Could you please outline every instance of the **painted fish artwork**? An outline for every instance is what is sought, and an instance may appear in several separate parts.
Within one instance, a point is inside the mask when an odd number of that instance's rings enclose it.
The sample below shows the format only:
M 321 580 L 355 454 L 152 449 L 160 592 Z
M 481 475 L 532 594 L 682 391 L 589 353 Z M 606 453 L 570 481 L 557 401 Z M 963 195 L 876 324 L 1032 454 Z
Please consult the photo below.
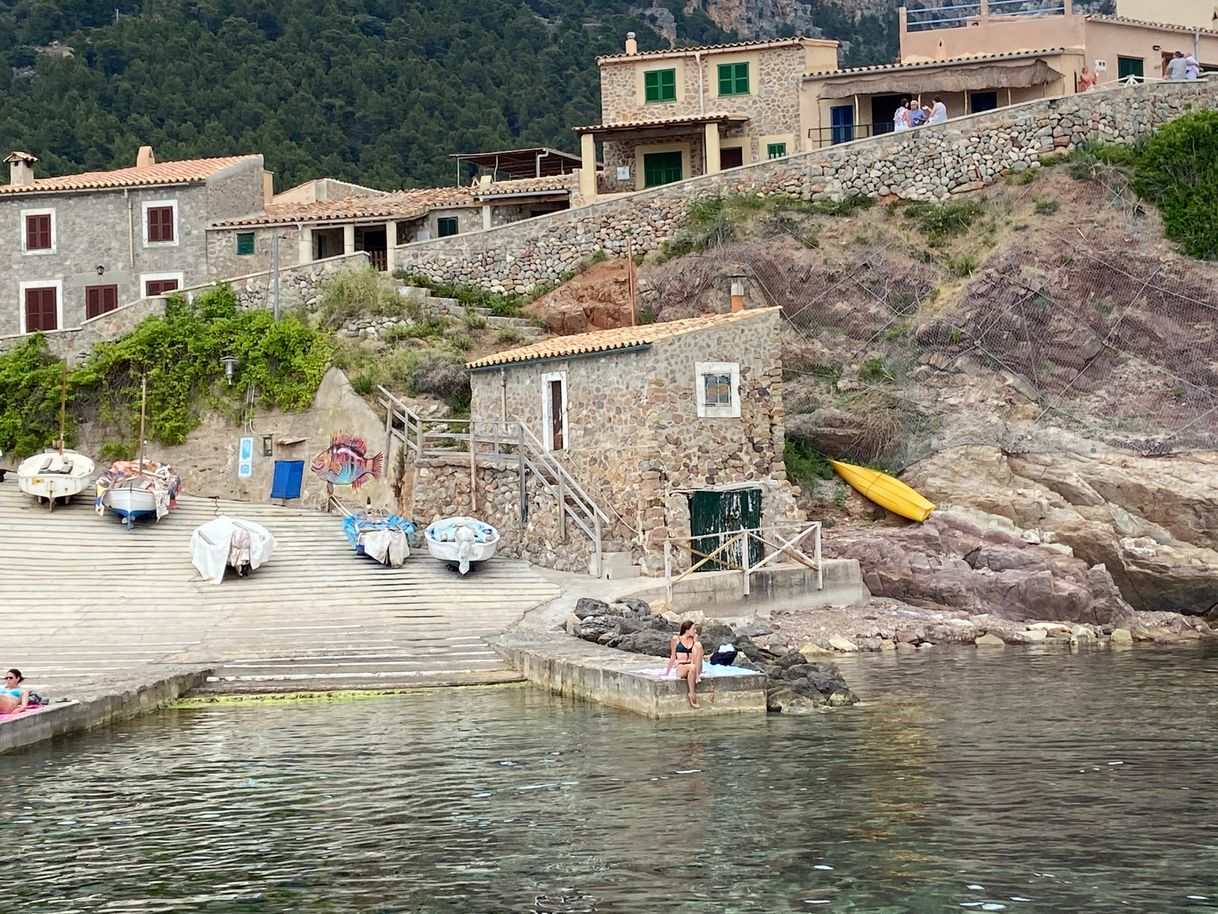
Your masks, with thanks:
M 330 485 L 348 485 L 357 490 L 365 483 L 381 477 L 383 467 L 384 455 L 380 453 L 367 457 L 367 445 L 363 438 L 347 435 L 334 435 L 328 448 L 313 458 L 311 465 L 312 472 Z

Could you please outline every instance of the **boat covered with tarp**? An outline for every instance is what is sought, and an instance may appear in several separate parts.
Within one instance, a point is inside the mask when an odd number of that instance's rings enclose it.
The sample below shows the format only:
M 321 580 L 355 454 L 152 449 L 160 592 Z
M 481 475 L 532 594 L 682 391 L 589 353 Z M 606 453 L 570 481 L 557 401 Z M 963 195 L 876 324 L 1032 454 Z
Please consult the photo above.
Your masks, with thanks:
M 255 522 L 243 518 L 220 515 L 193 530 L 190 547 L 192 563 L 202 576 L 217 585 L 222 582 L 227 568 L 232 567 L 240 577 L 246 576 L 268 561 L 277 544 L 275 539 L 266 528 Z
M 410 554 L 409 539 L 415 532 L 416 526 L 413 522 L 393 514 L 371 512 L 363 514 L 350 514 L 344 520 L 343 526 L 345 536 L 357 555 L 371 557 L 385 566 L 399 567 Z
M 108 508 L 123 520 L 129 529 L 136 520 L 151 517 L 158 521 L 176 506 L 176 497 L 181 487 L 180 477 L 171 465 L 148 458 L 138 460 L 116 461 L 96 481 L 95 509 L 100 517 Z
M 467 574 L 472 564 L 490 559 L 494 554 L 500 538 L 499 532 L 491 525 L 475 518 L 461 516 L 438 519 L 426 528 L 425 537 L 430 554 L 439 560 L 455 566 L 461 574 Z

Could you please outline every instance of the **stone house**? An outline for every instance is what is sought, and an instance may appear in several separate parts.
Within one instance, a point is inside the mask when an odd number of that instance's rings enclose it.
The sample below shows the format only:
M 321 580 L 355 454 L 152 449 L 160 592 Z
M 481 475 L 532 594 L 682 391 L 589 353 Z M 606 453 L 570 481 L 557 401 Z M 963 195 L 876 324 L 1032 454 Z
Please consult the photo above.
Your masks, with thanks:
M 261 211 L 215 222 L 207 231 L 208 258 L 215 276 L 235 276 L 273 269 L 273 245 L 278 238 L 278 261 L 280 268 L 360 251 L 368 252 L 370 261 L 381 270 L 394 271 L 395 247 L 417 241 L 445 237 L 497 226 L 568 208 L 571 204 L 575 177 L 569 174 L 495 181 L 489 174 L 466 186 L 384 192 L 323 178 L 279 194 Z
M 211 222 L 260 211 L 269 197 L 270 179 L 260 154 L 156 163 L 151 147 L 142 147 L 133 168 L 45 178 L 35 178 L 36 157 L 21 151 L 9 155 L 10 182 L 0 187 L 0 260 L 6 276 L 0 286 L 0 336 L 73 327 L 134 300 L 206 282 L 210 277 L 205 232 Z
M 785 477 L 778 308 L 763 308 L 554 338 L 471 361 L 472 419 L 482 428 L 505 422 L 523 422 L 542 446 L 598 504 L 613 522 L 606 538 L 617 541 L 646 572 L 657 573 L 663 569 L 663 541 L 668 537 L 714 537 L 722 532 L 801 521 L 794 490 Z M 566 547 L 583 562 L 587 562 L 587 543 Z M 539 530 L 537 536 L 553 540 L 553 531 Z M 511 517 L 491 522 L 515 523 Z
M 588 166 L 581 170 L 581 194 L 588 199 L 596 194 L 632 191 L 796 153 L 806 148 L 800 125 L 799 83 L 805 73 L 837 68 L 837 41 L 801 37 L 640 52 L 632 32 L 627 38 L 624 53 L 597 58 L 601 76 L 602 124 L 574 128 L 581 139 L 581 158 Z M 596 143 L 604 143 L 604 172 L 599 182 L 594 167 Z

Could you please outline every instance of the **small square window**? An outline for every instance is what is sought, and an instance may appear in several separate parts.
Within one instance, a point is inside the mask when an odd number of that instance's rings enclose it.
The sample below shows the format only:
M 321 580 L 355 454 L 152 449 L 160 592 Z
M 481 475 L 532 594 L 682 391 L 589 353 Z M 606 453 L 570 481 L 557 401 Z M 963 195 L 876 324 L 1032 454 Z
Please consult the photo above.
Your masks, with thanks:
M 255 234 L 251 232 L 236 233 L 236 254 L 244 256 L 255 254 Z
M 165 206 L 147 206 L 147 239 L 149 244 L 170 243 L 175 242 L 175 207 L 171 205 Z
M 26 251 L 49 251 L 53 248 L 52 231 L 52 216 L 48 214 L 26 215 Z
M 787 145 L 784 141 L 783 143 L 773 143 L 767 144 L 767 159 L 775 159 L 787 156 Z
M 749 67 L 748 62 L 731 64 L 722 64 L 718 66 L 719 96 L 746 95 L 750 93 L 749 80 Z
M 645 101 L 649 103 L 673 101 L 676 99 L 676 69 L 660 70 L 648 71 L 644 73 Z
M 458 219 L 454 217 L 443 217 L 437 219 L 437 232 L 439 237 L 448 237 L 458 234 Z
M 706 373 L 702 375 L 704 395 L 704 403 L 708 406 L 731 406 L 732 392 L 731 375 L 724 373 Z
M 699 417 L 714 418 L 735 418 L 740 416 L 740 370 L 739 363 L 697 363 L 695 367 L 697 412 Z

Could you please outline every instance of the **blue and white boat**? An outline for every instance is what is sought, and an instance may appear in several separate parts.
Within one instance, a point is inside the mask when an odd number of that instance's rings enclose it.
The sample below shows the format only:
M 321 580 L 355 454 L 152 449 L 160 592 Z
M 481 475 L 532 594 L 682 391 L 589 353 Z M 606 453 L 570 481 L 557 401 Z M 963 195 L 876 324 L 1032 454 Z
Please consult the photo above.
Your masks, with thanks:
M 499 532 L 489 524 L 474 518 L 460 516 L 439 519 L 426 528 L 425 537 L 430 554 L 441 561 L 454 566 L 463 575 L 469 571 L 472 564 L 489 559 L 493 556 L 500 538 Z
M 172 466 L 145 459 L 133 461 L 117 461 L 97 479 L 95 509 L 100 516 L 108 509 L 118 516 L 129 530 L 136 521 L 147 518 L 158 520 L 175 507 L 181 484 L 180 478 Z

